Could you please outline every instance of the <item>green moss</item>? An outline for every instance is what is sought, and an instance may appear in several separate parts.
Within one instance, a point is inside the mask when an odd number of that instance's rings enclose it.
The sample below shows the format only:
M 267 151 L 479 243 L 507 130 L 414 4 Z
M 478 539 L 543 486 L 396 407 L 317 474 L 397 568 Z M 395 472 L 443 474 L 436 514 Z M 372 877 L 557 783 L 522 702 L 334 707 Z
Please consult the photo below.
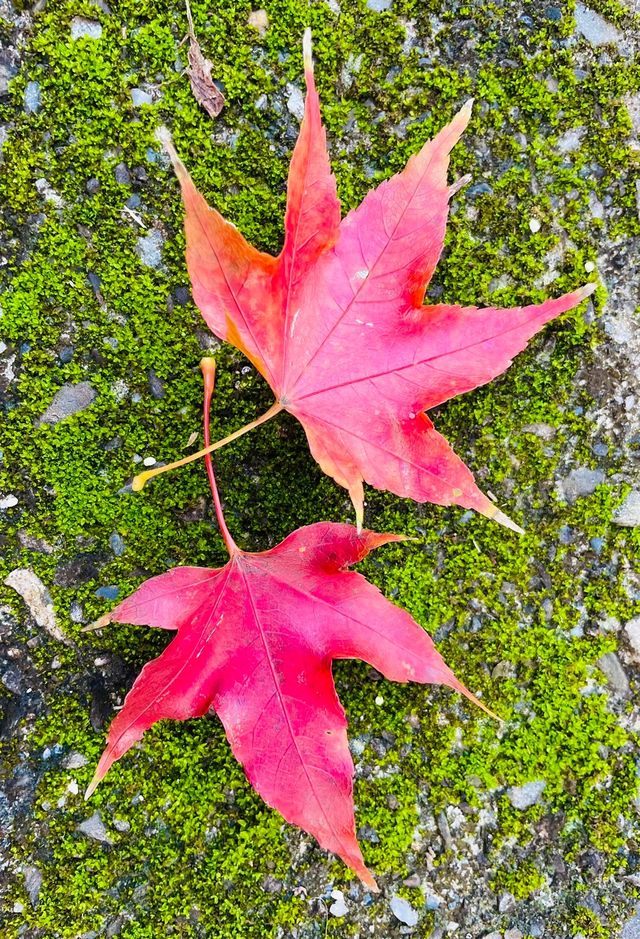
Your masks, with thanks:
M 603 235 L 588 213 L 589 199 L 610 197 L 608 238 L 638 236 L 633 187 L 619 184 L 634 165 L 622 99 L 640 88 L 638 63 L 615 60 L 576 74 L 573 50 L 562 45 L 571 32 L 570 4 L 558 23 L 531 8 L 532 25 L 512 25 L 507 5 L 397 1 L 391 13 L 377 14 L 357 0 L 343 0 L 339 27 L 328 5 L 287 0 L 265 3 L 271 25 L 263 40 L 247 25 L 249 3 L 191 4 L 198 34 L 228 97 L 223 117 L 213 126 L 174 67 L 187 26 L 182 3 L 123 0 L 109 17 L 91 3 L 65 0 L 38 15 L 23 70 L 0 117 L 12 123 L 0 186 L 12 281 L 3 298 L 2 336 L 19 353 L 20 377 L 1 429 L 0 492 L 15 492 L 20 506 L 8 511 L 0 580 L 15 566 L 29 566 L 50 586 L 60 624 L 80 651 L 37 638 L 29 651 L 46 681 L 46 713 L 24 746 L 36 766 L 45 747 L 54 752 L 40 781 L 30 833 L 16 847 L 16 864 L 35 862 L 45 873 L 40 903 L 33 911 L 17 883 L 12 899 L 26 904 L 20 920 L 56 938 L 101 928 L 127 910 L 120 936 L 275 936 L 301 922 L 316 924 L 319 935 L 357 935 L 355 924 L 328 920 L 311 902 L 333 884 L 348 890 L 351 875 L 273 813 L 251 792 L 214 719 L 158 726 L 113 770 L 88 808 L 67 786 L 86 786 L 104 739 L 90 727 L 86 674 L 98 657 L 116 655 L 133 674 L 166 643 L 156 632 L 115 626 L 100 636 L 83 634 L 69 612 L 78 603 L 89 621 L 111 606 L 95 590 L 115 584 L 123 597 L 146 577 L 176 564 L 221 565 L 225 550 L 210 517 L 203 467 L 193 466 L 152 483 L 140 496 L 122 491 L 143 456 L 177 459 L 201 424 L 198 363 L 204 348 L 216 349 L 191 302 L 179 302 L 187 284 L 178 187 L 158 153 L 153 129 L 166 121 L 201 190 L 260 248 L 280 249 L 288 158 L 295 132 L 275 95 L 290 81 L 301 83 L 297 37 L 308 22 L 314 27 L 318 82 L 344 210 L 356 205 L 373 183 L 391 174 L 473 94 L 478 101 L 468 136 L 454 153 L 451 170 L 491 189 L 457 199 L 431 295 L 467 303 L 524 303 L 579 285 Z M 487 858 L 495 887 L 532 897 L 552 872 L 530 857 L 543 814 L 559 820 L 558 848 L 571 865 L 588 846 L 604 853 L 608 875 L 623 873 L 621 816 L 628 817 L 637 784 L 628 739 L 593 669 L 600 655 L 615 648 L 600 620 L 634 615 L 619 559 L 640 549 L 638 532 L 611 527 L 611 514 L 623 494 L 610 482 L 570 507 L 557 500 L 553 484 L 569 448 L 583 464 L 594 462 L 587 396 L 572 380 L 599 336 L 580 308 L 547 329 L 502 380 L 439 409 L 433 420 L 528 534 L 520 540 L 477 517 L 368 492 L 368 524 L 419 536 L 420 542 L 383 548 L 362 565 L 363 572 L 438 637 L 441 650 L 465 683 L 506 720 L 500 727 L 446 690 L 379 684 L 360 663 L 341 663 L 335 674 L 353 734 L 364 741 L 354 791 L 366 860 L 394 883 L 424 862 L 425 816 L 462 803 L 475 824 L 491 793 L 497 800 L 496 826 Z M 352 517 L 348 499 L 311 462 L 300 426 L 284 416 L 221 452 L 216 462 L 230 527 L 243 548 L 265 549 L 302 523 Z M 222 437 L 269 406 L 270 392 L 238 353 L 225 346 L 216 353 L 219 365 L 213 434 Z M 33 425 L 62 383 L 88 379 L 99 394 L 90 409 L 53 427 Z M 55 584 L 56 569 L 81 550 L 103 553 L 99 575 L 71 588 Z M 167 234 L 161 272 L 142 267 L 135 252 L 137 238 L 155 224 Z M 120 162 L 146 172 L 138 221 L 123 207 L 134 188 L 114 180 Z M 541 805 L 514 810 L 503 790 L 540 777 L 547 782 Z M 114 844 L 101 845 L 78 834 L 76 825 L 98 808 Z M 76 14 L 101 20 L 103 39 L 70 41 L 69 23 Z M 146 82 L 156 84 L 163 97 L 152 106 L 133 109 L 129 90 Z M 27 80 L 41 82 L 42 110 L 25 115 L 20 105 Z M 580 149 L 562 156 L 555 145 L 563 133 L 584 126 Z M 413 18 L 421 48 L 400 54 L 405 35 L 398 17 Z M 54 555 L 22 547 L 19 529 L 56 547 Z M 61 197 L 63 209 L 43 199 L 34 183 L 43 177 Z M 586 907 L 573 924 L 587 936 L 597 936 L 595 921 Z M 68 751 L 81 751 L 89 764 L 69 772 L 60 760 Z M 351 54 L 363 57 L 348 88 L 340 72 Z M 166 384 L 164 398 L 149 394 L 150 369 Z M 544 441 L 523 428 L 540 422 L 556 430 Z M 453 54 L 449 44 L 478 39 L 475 53 Z M 0 586 L 0 602 L 22 611 L 15 594 Z M 108 547 L 114 530 L 126 543 L 119 558 Z M 542 287 L 554 251 L 557 280 Z M 64 365 L 56 352 L 71 343 L 75 355 Z M 490 677 L 497 664 L 508 663 L 505 678 Z M 262 888 L 268 874 L 278 883 L 274 893 Z M 89 178 L 101 183 L 94 196 L 85 191 Z M 447 856 L 436 848 L 436 866 L 446 867 Z M 543 224 L 534 236 L 528 226 L 532 216 Z M 435 34 L 429 14 L 437 15 L 443 28 Z M 118 832 L 113 817 L 131 826 Z M 604 539 L 599 556 L 590 542 Z

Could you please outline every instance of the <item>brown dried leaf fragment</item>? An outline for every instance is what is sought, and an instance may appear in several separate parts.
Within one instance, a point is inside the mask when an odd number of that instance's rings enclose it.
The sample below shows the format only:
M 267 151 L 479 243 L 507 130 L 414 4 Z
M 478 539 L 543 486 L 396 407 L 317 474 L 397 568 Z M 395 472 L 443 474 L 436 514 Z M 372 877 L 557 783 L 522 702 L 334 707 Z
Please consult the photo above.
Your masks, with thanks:
M 204 56 L 195 35 L 194 27 L 189 4 L 187 0 L 186 7 L 189 29 L 189 42 L 188 57 L 189 65 L 187 71 L 194 96 L 198 102 L 213 119 L 219 115 L 225 103 L 224 97 L 211 78 L 213 63 Z

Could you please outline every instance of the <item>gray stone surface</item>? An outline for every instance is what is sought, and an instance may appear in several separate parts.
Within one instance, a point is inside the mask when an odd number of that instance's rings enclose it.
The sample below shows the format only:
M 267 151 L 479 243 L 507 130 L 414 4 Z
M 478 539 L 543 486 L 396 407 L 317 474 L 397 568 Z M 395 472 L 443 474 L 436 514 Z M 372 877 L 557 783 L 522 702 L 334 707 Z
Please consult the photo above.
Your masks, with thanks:
M 640 525 L 640 490 L 631 490 L 622 504 L 618 507 L 614 513 L 613 519 L 614 523 L 623 527 L 635 527 Z
M 43 881 L 43 875 L 39 869 L 30 865 L 24 869 L 25 888 L 32 906 L 36 907 L 38 902 L 39 896 Z
M 640 939 L 640 913 L 638 913 L 624 925 L 619 939 Z
M 630 687 L 628 678 L 617 655 L 611 651 L 600 657 L 597 662 L 598 667 L 606 678 L 609 685 L 615 692 L 623 696 L 628 696 L 630 692 Z
M 22 597 L 37 625 L 43 629 L 56 641 L 66 644 L 70 644 L 70 640 L 66 636 L 57 623 L 52 601 L 48 590 L 40 578 L 30 569 L 15 569 L 4 579 L 4 584 L 14 590 Z
M 640 616 L 636 616 L 628 621 L 625 625 L 625 631 L 631 647 L 635 656 L 636 660 L 640 661 Z
M 390 902 L 390 909 L 396 919 L 407 926 L 415 926 L 418 922 L 419 914 L 407 900 L 401 897 L 393 896 Z
M 74 40 L 83 38 L 96 39 L 100 39 L 102 35 L 102 25 L 97 21 L 88 19 L 80 16 L 75 16 L 71 22 L 71 36 Z
M 131 91 L 131 96 L 132 102 L 135 107 L 139 107 L 143 105 L 149 105 L 153 103 L 153 95 L 148 91 L 142 88 L 133 88 Z
M 78 826 L 78 831 L 89 838 L 96 841 L 107 844 L 112 844 L 113 840 L 108 833 L 101 817 L 100 812 L 96 810 L 90 817 L 81 822 Z
M 25 111 L 30 114 L 35 114 L 40 110 L 41 104 L 41 93 L 39 81 L 31 81 L 26 84 L 24 95 L 24 103 Z
M 55 425 L 60 421 L 84 410 L 90 406 L 96 398 L 97 393 L 88 380 L 74 384 L 64 384 L 57 393 L 46 410 L 37 421 L 37 425 L 46 424 Z
M 535 780 L 527 783 L 521 786 L 510 787 L 507 791 L 507 795 L 512 805 L 516 808 L 522 810 L 527 809 L 539 801 L 546 786 L 545 780 Z
M 570 472 L 566 477 L 561 480 L 559 485 L 560 491 L 565 500 L 571 504 L 581 497 L 587 496 L 592 494 L 598 485 L 604 483 L 605 475 L 603 469 L 592 469 L 585 467 L 577 467 Z
M 622 33 L 616 27 L 595 11 L 581 2 L 577 2 L 575 11 L 577 32 L 590 43 L 596 46 L 608 43 L 619 44 L 623 37 Z
M 162 249 L 164 241 L 162 233 L 155 229 L 137 239 L 136 252 L 141 261 L 145 266 L 156 269 L 160 268 L 162 264 Z

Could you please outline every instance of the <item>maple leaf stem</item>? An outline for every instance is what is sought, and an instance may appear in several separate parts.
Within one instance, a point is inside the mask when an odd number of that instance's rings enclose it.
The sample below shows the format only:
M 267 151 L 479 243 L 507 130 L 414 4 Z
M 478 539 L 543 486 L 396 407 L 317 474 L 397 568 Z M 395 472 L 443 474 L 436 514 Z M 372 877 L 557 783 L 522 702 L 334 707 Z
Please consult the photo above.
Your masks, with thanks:
M 230 556 L 237 554 L 239 550 L 230 533 L 225 520 L 214 471 L 210 452 L 205 452 L 204 458 L 208 479 L 213 497 L 216 515 L 220 531 Z M 199 364 L 203 375 L 204 385 L 204 396 L 203 419 L 205 447 L 209 447 L 211 442 L 210 437 L 210 409 L 215 383 L 215 374 L 216 366 L 215 359 L 211 357 L 204 357 Z
M 275 402 L 264 414 L 226 437 L 209 445 L 197 452 L 172 463 L 145 471 L 135 476 L 132 482 L 132 491 L 140 491 L 150 479 L 170 470 L 190 463 L 225 446 L 229 443 L 271 419 L 283 410 L 281 402 Z

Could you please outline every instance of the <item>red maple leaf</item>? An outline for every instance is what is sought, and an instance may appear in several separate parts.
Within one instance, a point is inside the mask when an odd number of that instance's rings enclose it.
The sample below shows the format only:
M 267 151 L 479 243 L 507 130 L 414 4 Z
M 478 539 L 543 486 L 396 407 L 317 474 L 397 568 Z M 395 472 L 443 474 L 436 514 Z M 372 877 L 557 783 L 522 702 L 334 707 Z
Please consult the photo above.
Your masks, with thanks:
M 332 660 L 356 657 L 369 663 L 389 679 L 401 682 L 442 683 L 460 692 L 487 710 L 458 680 L 444 662 L 427 633 L 406 612 L 390 602 L 360 574 L 345 570 L 380 545 L 401 540 L 401 536 L 362 531 L 346 524 L 320 523 L 298 529 L 272 550 L 251 554 L 237 548 L 225 524 L 209 455 L 206 463 L 220 527 L 231 558 L 222 569 L 179 567 L 150 579 L 91 628 L 100 628 L 112 621 L 177 630 L 176 636 L 159 657 L 145 665 L 110 728 L 107 745 L 87 792 L 87 799 L 111 766 L 157 721 L 169 718 L 181 720 L 217 712 L 233 750 L 256 791 L 287 820 L 309 831 L 323 847 L 340 856 L 370 888 L 377 889 L 356 841 L 352 792 L 353 765 L 348 747 L 345 716 L 333 684 Z M 213 360 L 205 358 L 205 440 L 208 445 L 209 404 L 213 386 Z
M 304 118 L 290 165 L 283 251 L 275 258 L 258 251 L 199 194 L 165 131 L 161 136 L 179 177 L 185 207 L 186 257 L 195 300 L 212 332 L 241 349 L 272 387 L 277 402 L 262 418 L 243 429 L 243 433 L 284 409 L 297 417 L 305 428 L 311 452 L 323 470 L 351 493 L 359 528 L 363 517 L 363 482 L 418 501 L 470 508 L 520 531 L 478 488 L 471 473 L 423 412 L 487 382 L 503 372 L 543 324 L 576 305 L 593 291 L 595 284 L 541 304 L 509 309 L 464 307 L 451 304 L 423 305 L 426 288 L 442 251 L 450 196 L 460 187 L 447 185 L 448 155 L 469 122 L 471 102 L 466 103 L 451 123 L 409 160 L 404 170 L 368 193 L 361 205 L 341 221 L 335 179 L 331 172 L 312 69 L 310 31 L 303 42 L 307 93 Z M 140 475 L 136 489 L 158 471 Z

